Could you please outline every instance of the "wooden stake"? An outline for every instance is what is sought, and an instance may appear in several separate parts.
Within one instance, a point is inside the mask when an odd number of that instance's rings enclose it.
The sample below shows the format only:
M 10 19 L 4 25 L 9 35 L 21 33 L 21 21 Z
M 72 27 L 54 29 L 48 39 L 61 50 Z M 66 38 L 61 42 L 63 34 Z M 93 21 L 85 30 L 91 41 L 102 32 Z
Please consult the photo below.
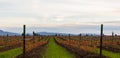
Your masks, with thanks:
M 25 58 L 25 50 L 26 52 L 25 45 L 25 36 L 26 30 L 26 26 L 24 24 L 23 29 L 23 58 Z
M 101 24 L 101 32 L 100 43 L 100 58 L 102 58 L 102 45 L 103 41 L 102 43 L 103 37 L 103 24 Z

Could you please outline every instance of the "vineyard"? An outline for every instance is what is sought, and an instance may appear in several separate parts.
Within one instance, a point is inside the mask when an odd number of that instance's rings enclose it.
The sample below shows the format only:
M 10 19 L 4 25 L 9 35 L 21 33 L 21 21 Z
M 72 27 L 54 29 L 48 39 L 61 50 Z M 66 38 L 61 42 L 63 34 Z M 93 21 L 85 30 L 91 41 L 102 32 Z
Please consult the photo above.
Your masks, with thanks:
M 35 35 L 34 40 L 32 36 L 26 36 L 26 49 L 25 58 L 60 58 L 58 57 L 65 58 L 63 57 L 68 58 L 99 58 L 99 41 L 100 43 L 99 38 L 101 37 L 97 36 L 36 36 Z M 1 40 L 0 43 L 0 58 L 23 58 L 23 50 L 22 45 L 23 47 L 22 41 L 23 43 L 22 36 L 4 36 L 2 37 L 1 35 L 0 40 Z M 114 41 L 111 36 L 105 36 L 103 42 L 103 58 L 119 58 L 120 56 L 120 41 L 119 36 L 114 37 Z
M 79 36 L 74 36 L 68 37 L 64 36 L 60 37 L 59 36 L 54 38 L 57 38 L 55 39 L 58 44 L 64 47 L 70 51 L 74 52 L 77 56 L 79 58 L 92 58 L 90 57 L 95 58 L 99 58 L 100 49 L 99 42 L 100 44 L 99 38 L 101 37 L 97 36 L 99 37 L 93 36 L 81 36 L 83 37 Z M 112 37 L 110 36 L 105 36 L 103 42 L 103 51 L 102 49 L 103 53 L 103 57 L 101 58 L 119 58 L 120 56 L 120 41 L 119 37 L 115 37 L 115 39 L 114 40 L 110 39 L 107 39 Z
M 48 36 L 38 34 L 34 32 L 33 31 L 33 35 L 26 35 L 25 25 L 24 27 L 23 34 L 20 36 L 10 36 L 8 35 L 4 36 L 0 36 L 0 58 L 120 58 L 120 36 L 116 35 L 112 35 L 114 34 L 107 36 L 109 35 L 98 36 L 88 35 L 84 35 L 84 36 L 80 34 L 81 35 L 70 35 L 70 34 L 66 36 L 61 35 L 57 35 L 56 33 L 56 35 Z
M 120 0 L 0 0 L 0 58 L 120 58 Z
M 7 36 L 9 37 L 4 37 L 4 39 L 1 38 L 0 45 L 0 58 L 15 58 L 15 57 L 19 58 L 23 58 L 22 53 L 23 53 L 22 49 L 23 50 L 22 46 L 23 48 L 22 40 L 22 36 L 15 36 L 17 37 L 13 36 Z M 33 51 L 39 48 L 43 48 L 41 47 L 45 45 L 48 43 L 48 38 L 50 37 L 46 37 L 42 38 L 39 36 L 35 36 L 34 40 L 32 36 L 26 36 L 26 45 L 25 43 L 26 48 L 25 46 L 26 52 L 25 57 L 29 58 L 27 57 L 31 58 L 29 57 L 34 57 L 34 52 Z

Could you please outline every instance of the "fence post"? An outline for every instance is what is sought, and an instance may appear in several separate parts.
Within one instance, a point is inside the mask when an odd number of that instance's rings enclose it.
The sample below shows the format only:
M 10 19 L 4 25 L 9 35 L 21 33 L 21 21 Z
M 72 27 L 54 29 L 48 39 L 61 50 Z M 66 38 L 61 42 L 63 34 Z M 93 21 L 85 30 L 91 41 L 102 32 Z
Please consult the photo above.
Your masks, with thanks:
M 39 33 L 38 37 L 39 35 L 39 42 L 41 39 L 41 37 Z
M 81 41 L 82 43 L 82 34 L 80 32 L 79 37 L 79 41 L 78 39 L 79 42 L 78 41 L 79 45 L 78 46 L 82 45 L 80 43 Z
M 25 37 L 26 29 L 26 25 L 24 25 L 23 28 L 23 58 L 25 58 L 25 50 L 26 52 L 25 45 Z
M 81 41 L 82 38 L 82 34 L 80 32 L 79 37 Z
M 9 35 L 7 33 L 6 40 L 4 41 L 9 41 L 10 39 L 9 40 Z
M 70 39 L 70 34 L 68 35 L 69 37 L 69 41 Z
M 103 37 L 103 24 L 101 24 L 101 32 L 100 43 L 100 58 L 102 58 L 102 45 L 103 41 L 102 43 Z
M 113 44 L 114 36 L 114 32 L 112 32 L 112 42 Z
M 33 43 L 35 43 L 35 32 L 33 30 Z

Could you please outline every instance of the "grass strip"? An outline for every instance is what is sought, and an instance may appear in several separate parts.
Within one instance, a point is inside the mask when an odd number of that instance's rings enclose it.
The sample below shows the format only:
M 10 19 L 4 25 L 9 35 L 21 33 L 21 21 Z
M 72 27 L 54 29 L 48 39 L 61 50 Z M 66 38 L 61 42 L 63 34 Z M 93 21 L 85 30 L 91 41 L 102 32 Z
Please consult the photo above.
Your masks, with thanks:
M 55 40 L 52 38 L 51 37 L 49 43 L 46 47 L 46 51 L 43 53 L 42 57 L 43 55 L 43 58 L 75 58 L 75 55 L 66 50 L 66 49 L 55 43 Z
M 0 53 L 0 58 L 14 58 L 19 55 L 22 54 L 22 49 L 21 48 L 18 48 L 10 50 Z
M 115 53 L 110 51 L 104 50 L 102 50 L 102 54 L 105 56 L 107 56 L 111 58 L 120 58 L 120 53 Z M 98 47 L 94 52 L 98 54 L 100 53 Z

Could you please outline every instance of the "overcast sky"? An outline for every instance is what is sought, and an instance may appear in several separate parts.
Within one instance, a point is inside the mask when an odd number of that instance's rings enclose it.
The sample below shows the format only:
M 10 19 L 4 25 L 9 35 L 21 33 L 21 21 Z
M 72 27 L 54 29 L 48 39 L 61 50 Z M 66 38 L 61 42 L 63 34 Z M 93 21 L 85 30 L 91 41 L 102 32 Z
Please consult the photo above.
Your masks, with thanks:
M 18 29 L 22 28 L 22 25 L 25 24 L 30 28 L 33 28 L 33 29 L 30 30 L 35 30 L 34 28 L 37 28 L 37 31 L 41 31 L 58 32 L 64 32 L 77 33 L 84 32 L 93 33 L 97 33 L 100 26 L 98 25 L 102 24 L 106 25 L 106 32 L 104 33 L 108 34 L 109 32 L 109 35 L 112 31 L 116 31 L 118 34 L 120 31 L 120 11 L 120 0 L 0 0 L 0 28 L 3 30 L 15 32 L 22 32 L 15 29 L 18 28 Z

